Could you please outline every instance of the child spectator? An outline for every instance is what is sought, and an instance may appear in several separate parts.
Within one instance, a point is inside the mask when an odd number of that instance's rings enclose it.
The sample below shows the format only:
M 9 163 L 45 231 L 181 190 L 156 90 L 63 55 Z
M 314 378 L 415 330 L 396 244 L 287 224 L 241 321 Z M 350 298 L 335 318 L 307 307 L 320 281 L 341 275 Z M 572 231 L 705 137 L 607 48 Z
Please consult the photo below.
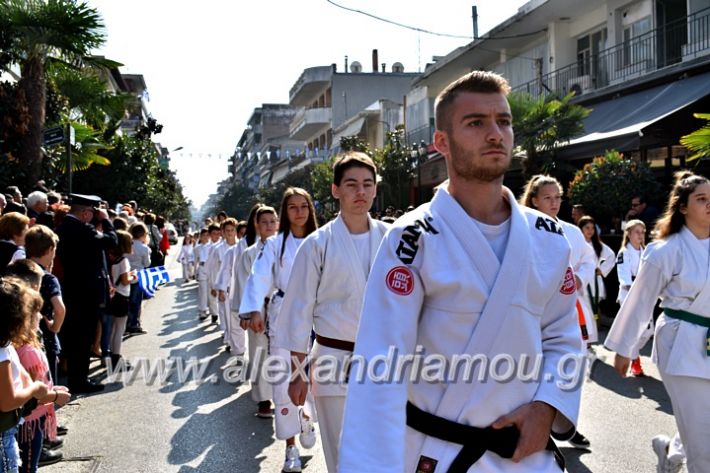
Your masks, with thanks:
M 28 230 L 30 221 L 28 217 L 17 212 L 10 212 L 0 216 L 0 273 L 12 262 L 16 260 L 25 258 L 24 242 L 25 236 Z
M 41 312 L 40 328 L 42 332 L 43 341 L 52 380 L 56 382 L 58 378 L 58 357 L 61 352 L 61 347 L 58 335 L 64 321 L 66 310 L 62 297 L 59 281 L 52 273 L 58 239 L 57 235 L 47 227 L 40 225 L 35 225 L 28 232 L 25 239 L 25 245 L 27 257 L 39 265 L 44 271 L 40 287 L 40 291 L 43 301 Z
M 131 271 L 131 267 L 127 257 L 132 253 L 133 247 L 131 234 L 125 231 L 117 230 L 118 245 L 109 251 L 108 255 L 111 266 L 111 281 L 114 291 L 108 310 L 113 317 L 113 322 L 109 347 L 113 366 L 117 365 L 121 357 L 122 338 L 126 330 L 128 315 L 131 284 L 137 279 L 135 271 Z
M 34 298 L 32 302 L 32 323 L 14 344 L 16 348 L 21 364 L 33 381 L 39 381 L 46 384 L 54 395 L 42 400 L 43 402 L 27 416 L 18 431 L 18 441 L 22 463 L 18 473 L 37 473 L 45 437 L 54 442 L 57 437 L 57 424 L 54 404 L 61 406 L 65 405 L 71 398 L 67 388 L 62 386 L 53 386 L 50 376 L 49 365 L 37 335 L 43 302 L 41 298 Z M 63 457 L 60 452 L 53 452 L 49 457 L 53 462 L 60 461 Z M 36 272 L 37 280 L 41 281 L 42 271 L 38 264 L 32 263 Z
M 151 262 L 151 249 L 147 246 L 148 238 L 148 230 L 145 224 L 141 222 L 136 222 L 129 227 L 129 232 L 133 238 L 132 245 L 132 252 L 127 257 L 130 267 L 137 272 L 150 266 Z M 138 284 L 131 284 L 130 289 L 127 326 L 126 332 L 131 333 L 146 333 L 141 327 L 140 320 L 143 297 L 143 292 Z
M 22 407 L 32 400 L 45 400 L 52 401 L 56 393 L 50 393 L 47 385 L 40 381 L 33 381 L 22 367 L 13 343 L 21 342 L 21 337 L 26 332 L 31 320 L 33 300 L 40 297 L 38 293 L 14 278 L 1 278 L 0 283 L 0 336 L 0 463 L 6 471 L 13 472 L 19 469 L 20 457 L 17 442 L 15 437 L 22 412 Z

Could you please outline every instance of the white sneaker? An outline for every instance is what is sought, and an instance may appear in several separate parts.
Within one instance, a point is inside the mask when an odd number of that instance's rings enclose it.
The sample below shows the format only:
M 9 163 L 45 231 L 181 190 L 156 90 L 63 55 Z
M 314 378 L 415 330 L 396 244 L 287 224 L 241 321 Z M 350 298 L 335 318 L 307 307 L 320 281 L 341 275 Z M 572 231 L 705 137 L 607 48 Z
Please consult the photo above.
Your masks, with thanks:
M 297 473 L 302 471 L 302 466 L 300 457 L 300 453 L 295 445 L 288 445 L 286 448 L 285 460 L 284 465 L 282 471 L 289 473 Z
M 301 433 L 299 435 L 299 441 L 303 448 L 308 449 L 312 448 L 316 442 L 316 434 L 314 424 L 311 419 L 306 417 L 302 409 L 299 409 L 299 413 Z
M 683 464 L 683 459 L 674 458 L 673 460 L 668 458 L 668 447 L 670 444 L 670 437 L 663 435 L 657 435 L 652 440 L 652 447 L 658 459 L 657 468 L 657 473 L 677 473 L 681 471 Z

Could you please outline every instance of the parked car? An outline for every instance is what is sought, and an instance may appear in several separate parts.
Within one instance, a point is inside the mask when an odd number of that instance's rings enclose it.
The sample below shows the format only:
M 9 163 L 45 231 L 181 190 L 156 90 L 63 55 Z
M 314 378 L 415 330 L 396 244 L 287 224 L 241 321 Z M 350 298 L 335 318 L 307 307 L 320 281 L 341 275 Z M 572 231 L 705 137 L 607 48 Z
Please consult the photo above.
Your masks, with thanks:
M 165 226 L 166 232 L 167 230 L 168 240 L 172 246 L 178 243 L 178 234 L 175 227 L 172 223 L 166 223 Z

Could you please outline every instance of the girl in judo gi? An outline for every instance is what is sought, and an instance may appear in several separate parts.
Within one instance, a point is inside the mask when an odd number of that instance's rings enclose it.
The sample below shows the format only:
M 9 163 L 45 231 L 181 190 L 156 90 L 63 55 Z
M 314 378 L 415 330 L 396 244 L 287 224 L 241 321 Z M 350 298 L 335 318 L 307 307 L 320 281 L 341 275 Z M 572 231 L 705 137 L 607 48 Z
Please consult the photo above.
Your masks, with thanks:
M 617 256 L 617 274 L 619 282 L 619 288 L 617 302 L 622 305 L 628 294 L 630 288 L 638 273 L 645 244 L 645 239 L 646 227 L 644 222 L 640 220 L 630 220 L 625 226 L 621 248 Z M 638 350 L 643 348 L 653 334 L 653 321 L 651 321 L 647 329 L 639 340 Z M 642 367 L 640 357 L 636 357 L 632 362 L 631 367 L 631 371 L 634 376 L 645 376 Z
M 584 289 L 588 304 L 592 309 L 595 319 L 598 319 L 600 311 L 599 306 L 600 302 L 606 298 L 606 291 L 604 282 L 604 278 L 609 274 L 614 267 L 616 259 L 616 255 L 610 247 L 602 242 L 597 232 L 597 228 L 595 220 L 589 216 L 582 216 L 579 220 L 577 224 L 584 236 L 586 242 L 593 248 L 596 259 L 596 266 L 595 277 L 591 283 L 587 284 Z
M 277 236 L 269 239 L 254 264 L 242 297 L 240 311 L 249 321 L 251 329 L 258 334 L 266 331 L 269 342 L 268 347 L 270 355 L 281 357 L 290 368 L 290 352 L 282 347 L 278 340 L 280 336 L 277 319 L 289 315 L 280 313 L 280 309 L 290 275 L 295 255 L 303 239 L 318 228 L 316 218 L 315 208 L 308 192 L 300 188 L 290 187 L 284 193 L 280 209 L 279 230 Z M 286 457 L 283 471 L 290 472 L 301 471 L 300 455 L 295 444 L 295 434 L 300 433 L 299 439 L 303 448 L 311 448 L 316 442 L 315 430 L 309 416 L 295 406 L 290 400 L 288 394 L 288 378 L 283 378 L 272 384 L 275 407 L 275 431 L 277 438 L 286 440 Z M 262 317 L 260 307 L 265 298 L 269 298 L 265 321 Z
M 655 226 L 655 240 L 644 250 L 639 271 L 605 341 L 606 346 L 616 352 L 615 367 L 620 375 L 625 376 L 633 359 L 638 356 L 638 342 L 652 317 L 656 301 L 660 296 L 663 311 L 656 323 L 653 351 L 653 357 L 671 401 L 680 437 L 687 456 L 687 467 L 690 473 L 710 472 L 710 450 L 706 447 L 710 434 L 710 314 L 710 181 L 705 177 L 686 172 L 676 174 L 676 182 L 670 194 L 666 210 Z M 657 436 L 651 443 L 659 459 L 658 471 L 679 471 L 682 466 L 682 455 L 677 443 L 664 436 Z
M 570 264 L 574 271 L 577 289 L 577 309 L 582 339 L 588 346 L 598 341 L 598 335 L 596 321 L 584 295 L 584 291 L 587 285 L 593 284 L 596 273 L 597 263 L 596 257 L 593 249 L 586 241 L 581 231 L 577 226 L 561 220 L 557 218 L 562 200 L 562 186 L 554 177 L 543 175 L 535 175 L 527 184 L 523 195 L 520 200 L 521 204 L 540 211 L 550 217 L 551 223 L 559 227 L 568 241 L 572 250 L 570 257 Z M 568 442 L 575 447 L 581 449 L 590 449 L 590 441 L 578 431 Z M 590 347 L 588 363 L 597 357 Z

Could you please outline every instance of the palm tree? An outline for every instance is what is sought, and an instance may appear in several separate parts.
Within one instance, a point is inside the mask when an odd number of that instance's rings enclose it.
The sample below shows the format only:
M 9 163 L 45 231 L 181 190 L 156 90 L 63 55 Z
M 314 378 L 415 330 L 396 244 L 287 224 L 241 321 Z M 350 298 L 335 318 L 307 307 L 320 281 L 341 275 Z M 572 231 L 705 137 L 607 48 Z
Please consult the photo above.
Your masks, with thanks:
M 570 94 L 562 98 L 551 95 L 536 98 L 526 93 L 511 93 L 508 98 L 513 116 L 515 133 L 515 144 L 523 150 L 527 155 L 523 163 L 523 169 L 526 179 L 540 172 L 549 172 L 554 160 L 555 150 L 584 131 L 583 121 L 592 110 L 570 103 L 574 95 Z
M 49 57 L 75 65 L 81 63 L 92 49 L 102 45 L 105 39 L 104 26 L 97 10 L 75 0 L 0 0 L 0 14 L 3 18 L 2 23 L 7 25 L 13 48 L 17 55 L 21 74 L 19 85 L 26 98 L 30 116 L 30 121 L 27 132 L 21 139 L 18 158 L 23 167 L 27 170 L 27 184 L 32 185 L 40 178 L 42 166 L 42 131 L 45 120 L 46 82 L 46 67 Z
M 708 122 L 705 126 L 685 136 L 681 137 L 680 143 L 694 153 L 689 159 L 690 160 L 701 158 L 710 157 L 710 114 L 694 113 L 695 118 L 707 120 Z

